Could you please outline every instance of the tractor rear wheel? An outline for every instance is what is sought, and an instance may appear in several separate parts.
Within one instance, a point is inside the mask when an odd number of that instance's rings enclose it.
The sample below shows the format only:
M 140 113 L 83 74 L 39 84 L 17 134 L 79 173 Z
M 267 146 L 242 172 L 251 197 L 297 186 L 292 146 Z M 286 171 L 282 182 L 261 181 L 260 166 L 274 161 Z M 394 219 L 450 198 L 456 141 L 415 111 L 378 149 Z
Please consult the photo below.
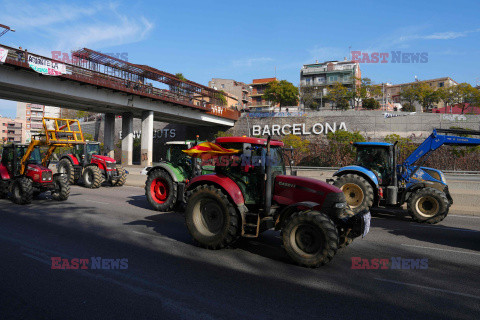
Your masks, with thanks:
M 189 231 L 194 240 L 201 246 L 210 249 L 218 249 L 226 247 L 232 244 L 239 238 L 241 231 L 241 219 L 234 206 L 223 192 L 219 189 L 210 185 L 200 185 L 193 190 L 189 197 L 185 213 L 186 224 Z
M 57 170 L 59 174 L 60 173 L 65 174 L 67 178 L 67 182 L 70 184 L 74 184 L 76 180 L 75 177 L 75 170 L 73 165 L 71 161 L 65 158 L 60 160 L 57 166 Z
M 123 186 L 125 183 L 127 179 L 127 176 L 126 171 L 123 167 L 119 166 L 117 166 L 117 171 L 120 177 L 113 183 L 113 186 Z
M 33 185 L 32 181 L 28 178 L 24 177 L 19 177 L 21 178 L 18 178 L 13 181 L 12 190 L 12 198 L 14 203 L 23 205 L 25 204 L 29 204 L 32 202 L 33 198 Z
M 347 202 L 351 209 L 356 213 L 357 213 L 363 210 L 368 210 L 372 207 L 374 199 L 374 194 L 372 186 L 362 177 L 358 175 L 354 174 L 346 174 L 337 178 L 337 179 L 334 183 L 334 185 L 342 190 L 345 196 Z
M 52 191 L 52 198 L 57 201 L 64 201 L 68 199 L 70 194 L 70 186 L 68 182 L 67 181 L 67 177 L 63 175 L 56 174 L 55 176 L 54 174 L 53 181 L 55 186 L 55 190 Z
M 309 267 L 317 267 L 325 264 L 331 261 L 338 250 L 339 242 L 339 237 L 337 229 L 333 221 L 327 216 L 317 211 L 307 211 L 296 212 L 288 219 L 282 232 L 284 246 L 288 254 L 294 262 L 302 266 Z
M 155 210 L 160 211 L 168 211 L 172 210 L 175 205 L 177 201 L 177 184 L 173 180 L 169 173 L 163 170 L 156 170 L 151 173 L 148 176 L 145 187 L 145 193 L 147 198 L 149 202 Z
M 423 188 L 416 191 L 408 198 L 407 207 L 409 213 L 415 221 L 425 223 L 434 224 L 440 222 L 447 216 L 449 209 L 449 201 L 444 193 L 434 188 L 426 187 L 428 188 Z
M 98 167 L 94 166 L 89 166 L 84 169 L 83 174 L 83 178 L 84 186 L 88 188 L 99 188 L 101 185 L 103 181 L 103 177 Z

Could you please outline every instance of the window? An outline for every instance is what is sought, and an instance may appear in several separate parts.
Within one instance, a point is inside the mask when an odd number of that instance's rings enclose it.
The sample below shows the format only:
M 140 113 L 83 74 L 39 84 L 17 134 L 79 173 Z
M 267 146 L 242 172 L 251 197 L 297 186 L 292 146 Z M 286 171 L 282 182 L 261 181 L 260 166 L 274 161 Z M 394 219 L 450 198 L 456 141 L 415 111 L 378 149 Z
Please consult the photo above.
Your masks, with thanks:
M 439 87 L 443 87 L 444 86 L 444 82 L 440 82 L 438 85 Z
M 225 88 L 225 85 L 223 84 L 220 85 L 222 86 L 220 87 Z
M 338 80 L 338 77 L 336 76 L 329 76 L 329 80 L 330 82 L 334 82 Z

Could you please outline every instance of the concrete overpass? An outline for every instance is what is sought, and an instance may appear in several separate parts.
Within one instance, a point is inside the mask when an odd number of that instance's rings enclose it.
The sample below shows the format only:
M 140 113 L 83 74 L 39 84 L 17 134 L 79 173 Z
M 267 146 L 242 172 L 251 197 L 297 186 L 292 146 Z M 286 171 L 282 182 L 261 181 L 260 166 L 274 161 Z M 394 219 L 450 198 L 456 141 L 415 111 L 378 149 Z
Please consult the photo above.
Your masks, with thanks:
M 180 79 L 172 75 L 150 67 L 132 64 L 85 48 L 76 64 L 69 64 L 1 45 L 0 48 L 8 49 L 8 55 L 4 63 L 0 63 L 0 98 L 10 100 L 54 106 L 105 114 L 105 139 L 104 143 L 107 153 L 114 153 L 114 120 L 116 115 L 122 115 L 122 163 L 129 166 L 132 162 L 133 142 L 133 118 L 142 118 L 141 156 L 142 164 L 149 165 L 152 160 L 153 136 L 153 120 L 190 125 L 232 127 L 239 116 L 238 112 L 215 104 L 219 99 L 219 92 L 191 81 Z M 63 71 L 55 76 L 45 75 L 33 70 L 32 63 L 59 64 Z M 170 90 L 162 89 L 153 86 L 153 82 L 167 84 Z M 108 73 L 98 71 L 102 63 Z M 121 77 L 117 75 L 121 70 Z

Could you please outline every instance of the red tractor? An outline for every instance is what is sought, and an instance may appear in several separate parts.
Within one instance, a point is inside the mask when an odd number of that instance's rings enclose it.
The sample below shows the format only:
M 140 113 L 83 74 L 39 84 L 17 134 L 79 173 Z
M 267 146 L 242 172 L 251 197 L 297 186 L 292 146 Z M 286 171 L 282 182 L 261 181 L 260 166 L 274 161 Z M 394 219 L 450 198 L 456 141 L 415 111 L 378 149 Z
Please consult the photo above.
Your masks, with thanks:
M 247 137 L 224 137 L 216 139 L 216 144 L 231 151 L 236 150 L 236 154 L 218 155 L 214 174 L 197 176 L 191 180 L 187 187 L 186 224 L 191 235 L 198 244 L 209 249 L 218 249 L 231 245 L 240 237 L 257 238 L 261 232 L 273 228 L 282 232 L 284 246 L 288 254 L 297 264 L 308 267 L 316 267 L 330 262 L 339 248 L 346 246 L 355 238 L 366 234 L 369 230 L 371 213 L 366 210 L 355 214 L 346 203 L 346 198 L 340 189 L 325 182 L 309 178 L 285 175 L 285 169 L 283 153 L 283 142 L 266 139 Z M 204 154 L 209 154 L 207 149 Z
M 0 166 L 0 197 L 4 197 L 11 193 L 12 200 L 18 204 L 27 204 L 31 203 L 34 196 L 44 192 L 50 192 L 54 200 L 63 201 L 68 199 L 70 192 L 70 188 L 65 176 L 60 173 L 54 174 L 48 167 L 50 157 L 57 147 L 69 147 L 84 143 L 83 136 L 77 120 L 73 120 L 52 118 L 43 118 L 44 135 L 35 136 L 30 144 L 10 144 L 3 147 L 2 156 Z M 72 130 L 69 124 L 61 127 L 60 128 L 59 123 L 64 123 L 77 124 L 78 130 Z M 40 147 L 44 147 L 48 148 L 42 157 Z M 41 140 L 41 136 L 46 137 Z
M 105 156 L 100 155 L 100 143 L 88 141 L 83 145 L 76 145 L 72 153 L 63 155 L 58 163 L 57 168 L 58 172 L 66 174 L 69 183 L 74 184 L 79 182 L 81 177 L 86 188 L 99 188 L 104 181 L 108 182 L 113 186 L 122 186 L 126 183 L 127 174 L 124 168 L 116 164 L 115 159 Z

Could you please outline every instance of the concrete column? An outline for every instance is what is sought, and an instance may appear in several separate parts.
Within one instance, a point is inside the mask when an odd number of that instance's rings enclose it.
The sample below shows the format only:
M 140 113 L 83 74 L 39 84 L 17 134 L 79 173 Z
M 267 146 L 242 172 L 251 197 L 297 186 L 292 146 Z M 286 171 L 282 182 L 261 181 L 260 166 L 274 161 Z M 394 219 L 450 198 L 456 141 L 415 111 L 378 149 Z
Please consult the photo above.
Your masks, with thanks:
M 153 146 L 153 131 L 154 111 L 142 111 L 142 122 L 141 145 L 141 166 L 148 166 L 152 164 Z
M 115 145 L 114 147 L 115 129 L 115 115 L 112 113 L 107 113 L 105 114 L 104 123 L 104 150 L 106 155 L 112 158 L 114 158 L 114 153 Z
M 133 153 L 133 115 L 130 113 L 123 113 L 122 116 L 122 165 L 126 166 L 128 165 L 132 165 Z

